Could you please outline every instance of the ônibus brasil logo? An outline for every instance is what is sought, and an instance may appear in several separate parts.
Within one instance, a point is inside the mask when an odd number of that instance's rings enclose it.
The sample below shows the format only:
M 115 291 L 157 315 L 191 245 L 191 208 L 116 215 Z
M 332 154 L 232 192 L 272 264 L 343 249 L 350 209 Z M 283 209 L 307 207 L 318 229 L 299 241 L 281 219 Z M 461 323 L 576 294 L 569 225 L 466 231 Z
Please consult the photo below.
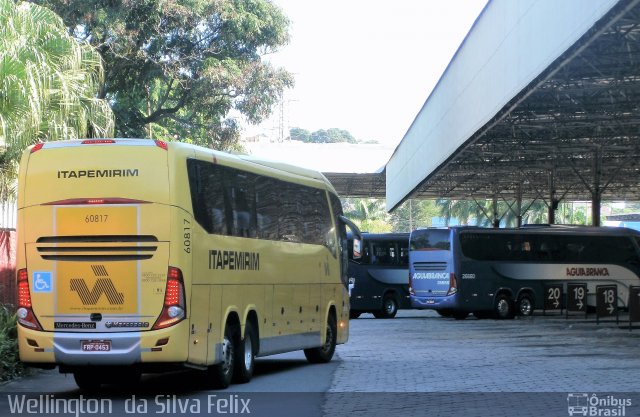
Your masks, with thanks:
M 628 409 L 632 404 L 631 399 L 627 398 L 618 397 L 614 395 L 599 395 L 594 393 L 590 395 L 586 393 L 570 393 L 567 395 L 568 409 L 568 415 L 573 416 L 577 415 L 584 416 L 611 416 L 619 417 L 626 416 Z

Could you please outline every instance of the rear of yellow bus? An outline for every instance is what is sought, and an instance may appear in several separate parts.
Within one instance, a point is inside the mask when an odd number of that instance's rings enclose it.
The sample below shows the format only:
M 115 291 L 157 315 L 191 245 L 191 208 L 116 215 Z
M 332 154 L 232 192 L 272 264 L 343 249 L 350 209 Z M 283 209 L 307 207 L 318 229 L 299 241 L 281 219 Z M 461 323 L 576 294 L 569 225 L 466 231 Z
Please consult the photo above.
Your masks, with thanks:
M 46 367 L 60 366 L 60 372 L 73 372 L 80 387 L 96 386 L 109 370 L 127 370 L 126 377 L 142 371 L 144 365 L 168 365 L 184 362 L 187 357 L 188 326 L 186 322 L 185 278 L 190 272 L 189 257 L 181 255 L 183 241 L 173 243 L 181 249 L 172 253 L 171 231 L 182 228 L 183 218 L 190 218 L 174 202 L 170 186 L 171 160 L 168 145 L 160 141 L 129 139 L 64 141 L 39 144 L 25 151 L 20 164 L 18 216 L 18 330 L 20 359 L 33 366 Z

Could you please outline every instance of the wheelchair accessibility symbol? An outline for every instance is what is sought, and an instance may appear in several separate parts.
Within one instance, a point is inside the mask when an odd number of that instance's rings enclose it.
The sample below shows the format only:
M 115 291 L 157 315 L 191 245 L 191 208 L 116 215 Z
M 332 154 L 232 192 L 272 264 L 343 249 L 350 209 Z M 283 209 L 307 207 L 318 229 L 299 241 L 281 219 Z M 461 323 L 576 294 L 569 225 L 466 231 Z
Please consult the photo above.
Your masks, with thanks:
M 33 272 L 33 292 L 52 292 L 52 276 L 51 272 Z

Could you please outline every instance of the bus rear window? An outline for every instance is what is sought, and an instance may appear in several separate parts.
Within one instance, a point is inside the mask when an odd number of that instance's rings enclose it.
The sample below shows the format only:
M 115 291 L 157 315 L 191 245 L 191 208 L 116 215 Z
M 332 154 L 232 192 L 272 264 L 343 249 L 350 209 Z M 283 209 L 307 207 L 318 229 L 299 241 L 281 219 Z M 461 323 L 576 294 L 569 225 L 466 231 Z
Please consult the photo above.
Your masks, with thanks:
M 450 232 L 447 228 L 442 230 L 417 230 L 412 232 L 410 246 L 411 250 L 450 250 Z

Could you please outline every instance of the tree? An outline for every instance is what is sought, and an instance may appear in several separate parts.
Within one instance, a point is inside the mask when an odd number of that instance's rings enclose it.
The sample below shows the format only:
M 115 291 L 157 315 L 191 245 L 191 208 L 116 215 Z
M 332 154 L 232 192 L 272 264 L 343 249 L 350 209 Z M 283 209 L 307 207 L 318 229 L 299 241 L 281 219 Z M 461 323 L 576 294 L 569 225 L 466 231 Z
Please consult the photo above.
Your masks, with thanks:
M 228 116 L 233 109 L 251 123 L 258 123 L 270 114 L 272 107 L 281 96 L 284 89 L 294 85 L 291 74 L 262 61 L 261 56 L 277 49 L 288 41 L 288 20 L 274 4 L 266 0 L 68 0 L 32 0 L 58 12 L 76 37 L 87 40 L 98 49 L 105 62 L 106 77 L 99 96 L 112 101 L 116 119 L 116 133 L 123 136 L 148 136 L 185 141 L 220 149 L 234 148 L 239 135 L 236 121 Z
M 459 200 L 437 199 L 436 204 L 440 210 L 440 215 L 445 219 L 445 223 L 448 224 L 453 219 L 457 219 L 460 225 L 468 225 L 471 221 L 482 222 L 485 217 L 480 207 L 474 200 Z
M 329 135 L 328 135 L 327 131 L 323 129 L 319 129 L 311 133 L 309 140 L 312 143 L 329 143 L 330 141 Z
M 378 233 L 383 233 L 390 232 L 392 229 L 386 209 L 384 200 L 376 199 L 355 198 L 353 199 L 348 198 L 344 200 L 345 215 L 355 223 L 363 232 Z
M 113 115 L 107 101 L 95 98 L 103 78 L 100 55 L 86 42 L 79 42 L 69 35 L 60 17 L 48 9 L 29 3 L 17 3 L 13 0 L 0 0 L 0 170 L 2 177 L 0 184 L 0 201 L 12 195 L 18 159 L 24 147 L 36 142 L 91 136 L 109 137 L 113 135 Z
M 343 129 L 334 128 L 330 128 L 326 131 L 328 139 L 330 143 L 340 143 L 344 142 L 351 143 L 358 143 L 355 139 L 351 134 L 351 133 Z
M 295 127 L 290 129 L 290 137 L 293 141 L 294 140 L 305 142 L 305 143 L 310 141 L 310 133 L 308 130 L 300 128 Z
M 437 217 L 440 211 L 433 200 L 408 200 L 392 212 L 390 216 L 393 227 L 393 231 L 398 232 L 409 232 L 419 227 L 427 227 L 431 226 L 433 217 Z
M 461 225 L 472 225 L 488 227 L 492 226 L 493 214 L 493 202 L 489 200 L 455 200 L 439 199 L 436 203 L 447 225 L 454 217 Z M 543 200 L 523 200 L 522 205 L 522 224 L 544 224 L 548 222 L 548 207 Z M 556 216 L 556 223 L 563 224 L 587 224 L 586 210 L 581 207 L 574 209 L 573 203 L 561 203 Z M 516 205 L 512 202 L 508 203 L 500 199 L 497 207 L 502 226 L 509 227 L 517 227 L 517 220 Z
M 311 133 L 304 129 L 295 127 L 290 129 L 290 135 L 291 139 L 298 140 L 307 143 L 358 143 L 351 133 L 346 130 L 337 128 L 321 129 L 315 131 Z

